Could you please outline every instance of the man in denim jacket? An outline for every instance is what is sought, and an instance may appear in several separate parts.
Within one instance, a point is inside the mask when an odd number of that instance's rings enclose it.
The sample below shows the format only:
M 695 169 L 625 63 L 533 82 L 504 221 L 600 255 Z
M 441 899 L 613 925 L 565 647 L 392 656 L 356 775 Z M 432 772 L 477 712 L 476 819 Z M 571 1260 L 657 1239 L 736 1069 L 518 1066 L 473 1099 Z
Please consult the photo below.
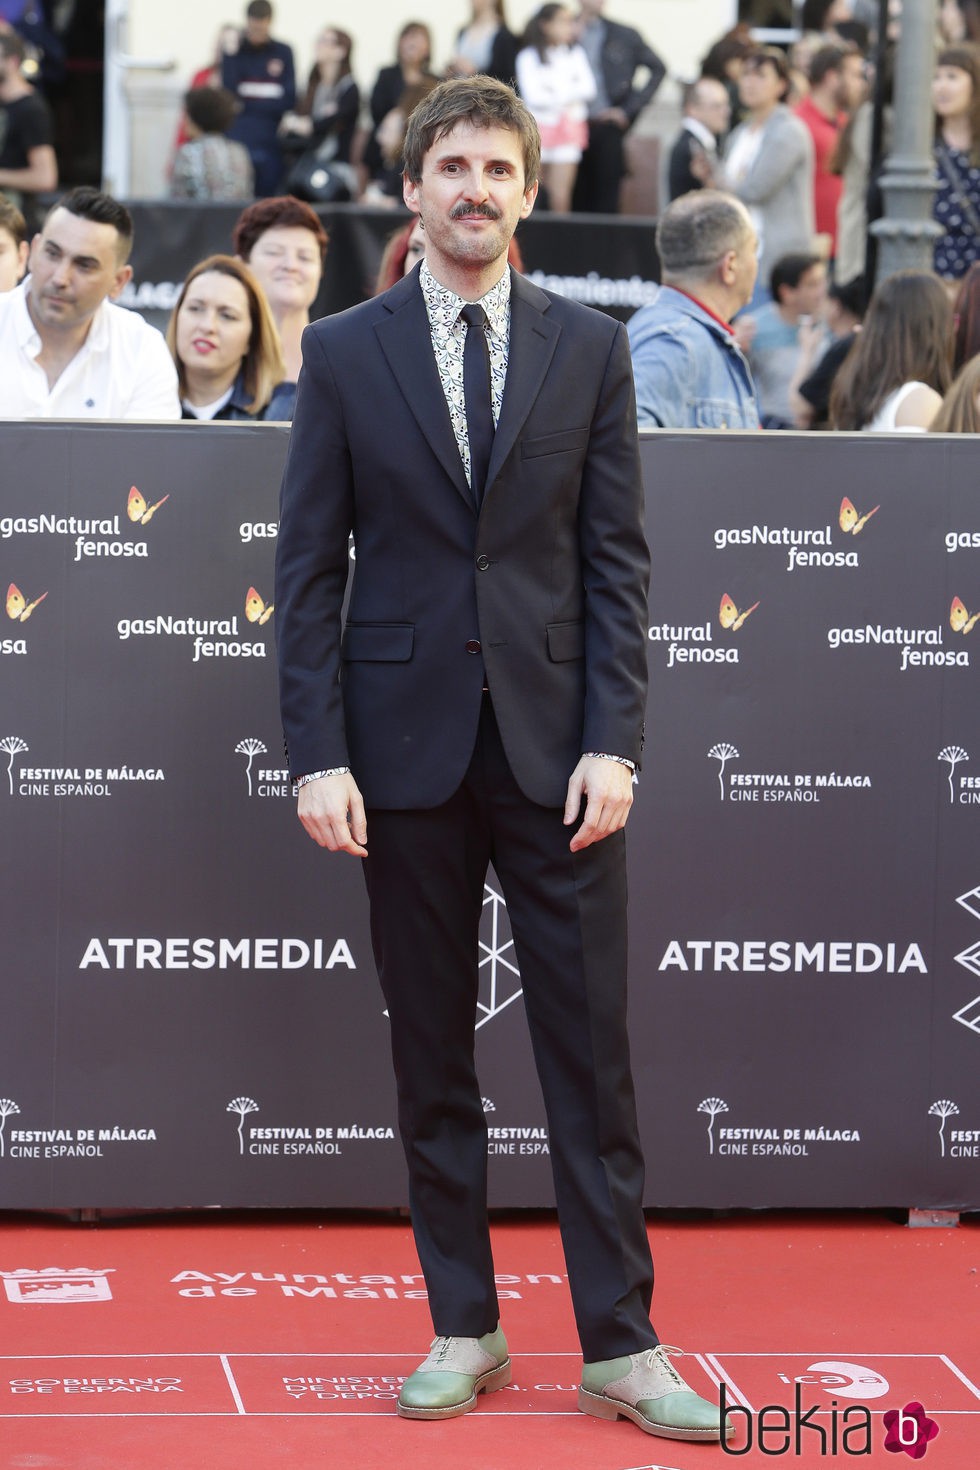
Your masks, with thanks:
M 663 284 L 654 302 L 638 311 L 628 323 L 640 428 L 673 428 L 758 429 L 759 415 L 750 370 L 729 323 L 751 298 L 757 271 L 757 238 L 746 208 L 733 197 L 709 188 L 675 199 L 663 213 L 656 234 Z

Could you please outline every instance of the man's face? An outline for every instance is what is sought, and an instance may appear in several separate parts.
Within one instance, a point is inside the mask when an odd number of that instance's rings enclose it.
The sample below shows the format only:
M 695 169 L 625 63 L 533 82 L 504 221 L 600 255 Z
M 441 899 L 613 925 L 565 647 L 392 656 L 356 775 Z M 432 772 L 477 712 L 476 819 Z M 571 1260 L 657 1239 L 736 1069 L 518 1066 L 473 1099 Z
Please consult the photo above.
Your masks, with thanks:
M 864 101 L 868 91 L 867 64 L 861 55 L 848 55 L 843 58 L 838 99 L 841 108 L 850 113 L 856 111 L 857 107 Z
M 260 18 L 248 17 L 245 24 L 244 33 L 249 44 L 255 47 L 261 47 L 267 44 L 271 35 L 271 27 L 272 23 L 270 18 Z
M 505 256 L 518 221 L 529 216 L 537 193 L 537 182 L 525 187 L 523 155 L 518 133 L 504 128 L 478 128 L 464 121 L 432 145 L 423 160 L 421 181 L 417 184 L 406 178 L 403 195 L 407 206 L 422 217 L 426 240 L 426 260 L 438 280 L 443 261 L 452 270 L 486 266 Z
M 32 243 L 30 254 L 31 278 L 29 292 L 31 314 L 38 324 L 53 330 L 73 330 L 88 322 L 105 299 L 117 297 L 132 275 L 131 267 L 118 263 L 119 235 L 113 226 L 81 218 L 62 208 L 55 208 Z
M 825 304 L 827 288 L 827 273 L 825 265 L 821 263 L 811 267 L 802 274 L 797 287 L 786 292 L 788 299 L 787 303 L 796 316 L 819 317 Z
M 712 78 L 703 78 L 698 84 L 688 109 L 689 115 L 699 121 L 718 137 L 722 136 L 728 129 L 731 109 L 728 91 L 723 84 Z
M 0 293 L 5 293 L 13 289 L 23 277 L 26 266 L 28 249 L 26 242 L 18 243 L 6 228 L 0 227 Z

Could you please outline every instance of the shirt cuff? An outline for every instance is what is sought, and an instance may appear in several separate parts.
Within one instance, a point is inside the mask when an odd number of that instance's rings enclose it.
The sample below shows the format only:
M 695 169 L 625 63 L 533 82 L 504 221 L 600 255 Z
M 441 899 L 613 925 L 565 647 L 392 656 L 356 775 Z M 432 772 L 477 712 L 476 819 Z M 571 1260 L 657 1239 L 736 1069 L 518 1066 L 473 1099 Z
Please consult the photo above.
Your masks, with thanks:
M 610 760 L 625 766 L 635 773 L 637 764 L 628 758 L 608 753 L 592 751 L 583 753 L 586 758 L 594 758 Z
M 350 767 L 344 767 L 334 768 L 307 773 L 296 778 L 293 784 L 293 796 L 298 795 L 299 791 L 304 785 L 321 778 L 325 777 L 350 774 Z

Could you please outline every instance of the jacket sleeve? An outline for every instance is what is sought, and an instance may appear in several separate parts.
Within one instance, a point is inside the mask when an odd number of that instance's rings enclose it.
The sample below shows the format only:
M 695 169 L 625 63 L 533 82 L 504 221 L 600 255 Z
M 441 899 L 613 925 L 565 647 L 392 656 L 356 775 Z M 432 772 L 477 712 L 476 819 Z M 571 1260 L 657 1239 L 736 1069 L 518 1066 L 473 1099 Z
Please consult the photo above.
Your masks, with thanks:
M 643 721 L 647 684 L 647 599 L 650 564 L 644 529 L 644 501 L 629 350 L 625 326 L 617 325 L 593 417 L 579 500 L 579 543 L 585 599 L 585 707 L 582 749 L 624 756 L 639 765 L 643 742 Z
M 632 88 L 632 78 L 630 89 L 621 104 L 631 124 L 652 99 L 665 77 L 667 68 L 662 60 L 657 54 L 645 41 L 639 32 L 633 31 L 632 34 L 635 39 L 634 71 L 640 68 L 646 68 L 649 74 L 646 82 L 642 88 Z
M 342 605 L 350 566 L 349 537 L 353 527 L 353 479 L 340 395 L 324 343 L 313 327 L 303 337 L 303 362 L 280 496 L 280 519 L 276 559 L 276 625 L 281 713 L 288 765 L 293 776 L 349 764 L 339 678 Z

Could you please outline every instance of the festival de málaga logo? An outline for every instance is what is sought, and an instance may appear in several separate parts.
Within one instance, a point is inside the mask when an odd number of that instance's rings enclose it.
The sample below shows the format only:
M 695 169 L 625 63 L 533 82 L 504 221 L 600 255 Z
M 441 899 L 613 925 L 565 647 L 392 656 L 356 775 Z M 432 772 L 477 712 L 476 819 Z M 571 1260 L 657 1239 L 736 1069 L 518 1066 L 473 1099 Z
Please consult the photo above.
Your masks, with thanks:
M 804 1124 L 787 1126 L 781 1121 L 755 1126 L 736 1126 L 720 1125 L 716 1136 L 715 1119 L 730 1112 L 729 1104 L 719 1096 L 712 1095 L 702 1099 L 695 1108 L 698 1113 L 707 1116 L 708 1154 L 741 1157 L 810 1157 L 810 1144 L 857 1144 L 861 1142 L 860 1129 L 851 1127 L 840 1127 L 824 1123 L 808 1126 Z
M 12 797 L 14 793 L 14 783 L 13 766 L 15 757 L 29 750 L 28 743 L 18 736 L 10 735 L 0 739 L 0 751 L 8 756 L 7 771 L 9 792 Z
M 344 1144 L 394 1142 L 394 1125 L 373 1121 L 369 1124 L 345 1122 L 327 1125 L 306 1122 L 284 1126 L 245 1127 L 245 1119 L 261 1111 L 259 1104 L 250 1095 L 242 1094 L 232 1099 L 227 1105 L 225 1111 L 238 1117 L 237 1130 L 240 1156 L 339 1156 L 344 1153 Z
M 282 798 L 290 796 L 292 789 L 288 768 L 264 765 L 254 766 L 256 757 L 268 754 L 268 747 L 261 738 L 249 736 L 239 740 L 234 748 L 235 754 L 245 757 L 245 776 L 249 796 Z
M 8 1117 L 19 1115 L 21 1110 L 17 1102 L 9 1098 L 0 1098 L 0 1160 L 6 1156 L 6 1124 Z
M 22 797 L 112 797 L 115 783 L 165 782 L 166 778 L 163 768 L 108 764 L 101 766 L 66 765 L 59 766 L 27 767 L 20 764 L 16 778 L 16 793 Z M 7 756 L 8 794 L 15 795 L 14 763 L 17 756 L 27 753 L 31 746 L 18 735 L 9 735 L 0 739 L 0 751 Z
M 790 771 L 732 771 L 725 774 L 729 762 L 741 759 L 740 752 L 732 743 L 723 741 L 710 746 L 707 757 L 719 762 L 717 777 L 721 801 L 811 804 L 819 804 L 825 792 L 836 790 L 871 789 L 872 781 L 869 773 L 849 771 L 810 772 Z
M 928 1109 L 928 1115 L 938 1118 L 938 1138 L 940 1158 L 959 1158 L 973 1160 L 980 1159 L 980 1129 L 951 1124 L 948 1134 L 946 1128 L 947 1120 L 960 1118 L 960 1109 L 956 1102 L 948 1098 L 935 1100 Z
M 969 753 L 962 745 L 951 743 L 943 747 L 936 758 L 948 766 L 948 772 L 945 778 L 949 793 L 949 805 L 980 806 L 980 775 L 957 774 L 957 766 L 970 761 Z

